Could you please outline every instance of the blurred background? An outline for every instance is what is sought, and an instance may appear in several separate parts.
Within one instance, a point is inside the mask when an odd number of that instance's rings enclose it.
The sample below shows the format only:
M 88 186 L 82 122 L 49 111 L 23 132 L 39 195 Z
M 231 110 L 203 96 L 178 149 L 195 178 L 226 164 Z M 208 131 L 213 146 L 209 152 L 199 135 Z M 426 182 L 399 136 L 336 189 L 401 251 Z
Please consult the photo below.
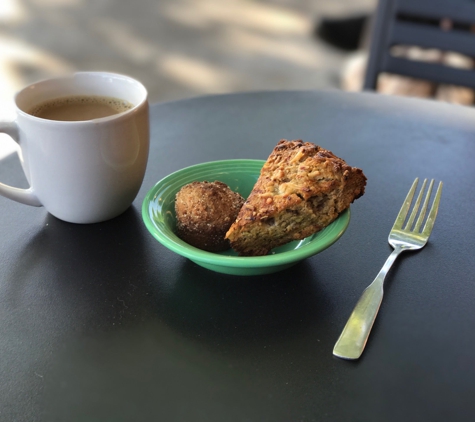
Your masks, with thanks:
M 348 53 L 324 43 L 313 33 L 321 17 L 344 16 L 373 10 L 376 0 L 70 0 L 0 0 L 0 100 L 7 103 L 16 91 L 36 80 L 76 70 L 104 70 L 127 74 L 142 81 L 148 88 L 151 102 L 166 101 L 204 94 L 254 90 L 327 88 L 340 86 L 340 72 Z

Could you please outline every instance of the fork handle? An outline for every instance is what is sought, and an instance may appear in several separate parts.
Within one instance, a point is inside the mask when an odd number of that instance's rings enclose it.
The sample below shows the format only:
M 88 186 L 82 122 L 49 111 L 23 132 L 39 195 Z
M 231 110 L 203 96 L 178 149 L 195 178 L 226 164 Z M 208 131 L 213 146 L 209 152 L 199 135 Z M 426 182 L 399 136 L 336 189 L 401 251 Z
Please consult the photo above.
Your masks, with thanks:
M 381 304 L 384 291 L 383 286 L 386 275 L 392 265 L 399 254 L 404 249 L 397 247 L 391 254 L 374 280 L 363 292 L 357 303 L 333 349 L 333 354 L 338 357 L 345 359 L 354 360 L 360 357 L 364 349 Z

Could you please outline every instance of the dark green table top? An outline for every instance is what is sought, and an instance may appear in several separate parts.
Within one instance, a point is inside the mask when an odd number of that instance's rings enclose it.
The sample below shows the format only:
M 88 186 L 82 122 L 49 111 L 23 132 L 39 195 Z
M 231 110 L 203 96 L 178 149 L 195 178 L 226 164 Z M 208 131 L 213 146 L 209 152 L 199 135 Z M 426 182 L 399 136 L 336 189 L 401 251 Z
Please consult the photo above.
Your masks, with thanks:
M 143 186 L 133 206 L 121 216 L 106 223 L 84 226 L 65 223 L 47 215 L 44 209 L 24 206 L 0 197 L 0 421 L 232 421 L 281 422 L 298 421 L 473 421 L 475 417 L 475 264 L 475 227 L 472 209 L 475 203 L 475 110 L 429 101 L 330 91 L 268 92 L 203 97 L 151 106 L 151 154 Z M 330 248 L 288 270 L 268 276 L 242 277 L 212 273 L 165 249 L 148 234 L 140 216 L 141 201 L 155 182 L 173 171 L 199 162 L 237 158 L 265 159 L 281 137 L 318 143 L 363 170 L 368 178 L 366 194 L 352 205 L 351 224 L 342 238 Z M 332 357 L 332 348 L 361 292 L 372 281 L 391 251 L 386 238 L 407 190 L 417 175 L 445 182 L 438 219 L 428 245 L 422 251 L 402 256 L 388 275 L 383 303 L 365 352 L 359 361 L 349 362 Z M 0 161 L 0 181 L 23 187 L 26 183 L 16 156 Z

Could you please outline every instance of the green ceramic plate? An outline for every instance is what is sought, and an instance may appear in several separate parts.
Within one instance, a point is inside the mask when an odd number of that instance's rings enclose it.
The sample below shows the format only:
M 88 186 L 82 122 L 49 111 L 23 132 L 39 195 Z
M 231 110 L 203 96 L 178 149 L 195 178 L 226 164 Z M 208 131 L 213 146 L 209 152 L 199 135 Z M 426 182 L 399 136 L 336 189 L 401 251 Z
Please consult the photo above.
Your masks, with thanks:
M 250 257 L 240 257 L 231 249 L 227 251 L 218 253 L 207 252 L 192 246 L 183 241 L 175 235 L 175 217 L 174 204 L 175 196 L 182 186 L 193 181 L 220 181 L 227 184 L 231 189 L 238 192 L 244 197 L 248 196 L 257 180 L 264 161 L 238 159 L 209 162 L 196 165 L 174 172 L 158 182 L 147 194 L 142 204 L 142 217 L 147 228 L 154 237 L 167 248 L 191 260 L 204 268 L 223 273 L 237 275 L 257 275 L 271 273 L 285 269 L 308 257 L 312 256 L 322 251 L 330 246 L 340 238 L 348 226 L 350 219 L 350 210 L 345 211 L 330 225 L 323 230 L 301 241 L 295 241 L 275 249 L 268 256 Z

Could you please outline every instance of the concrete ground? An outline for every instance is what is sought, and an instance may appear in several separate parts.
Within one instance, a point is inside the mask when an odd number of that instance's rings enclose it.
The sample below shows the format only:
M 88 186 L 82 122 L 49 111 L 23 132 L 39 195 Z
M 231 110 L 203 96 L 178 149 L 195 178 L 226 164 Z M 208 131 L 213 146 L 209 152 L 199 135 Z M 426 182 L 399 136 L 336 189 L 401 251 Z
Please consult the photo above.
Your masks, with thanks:
M 0 0 L 0 116 L 11 116 L 11 97 L 22 87 L 37 80 L 78 70 L 103 70 L 127 74 L 140 80 L 146 85 L 152 103 L 208 94 L 258 90 L 338 88 L 341 69 L 349 55 L 321 42 L 313 36 L 313 28 L 322 16 L 340 16 L 374 9 L 375 0 L 130 0 Z M 5 141 L 4 136 L 0 138 L 0 156 L 12 152 L 13 142 Z

